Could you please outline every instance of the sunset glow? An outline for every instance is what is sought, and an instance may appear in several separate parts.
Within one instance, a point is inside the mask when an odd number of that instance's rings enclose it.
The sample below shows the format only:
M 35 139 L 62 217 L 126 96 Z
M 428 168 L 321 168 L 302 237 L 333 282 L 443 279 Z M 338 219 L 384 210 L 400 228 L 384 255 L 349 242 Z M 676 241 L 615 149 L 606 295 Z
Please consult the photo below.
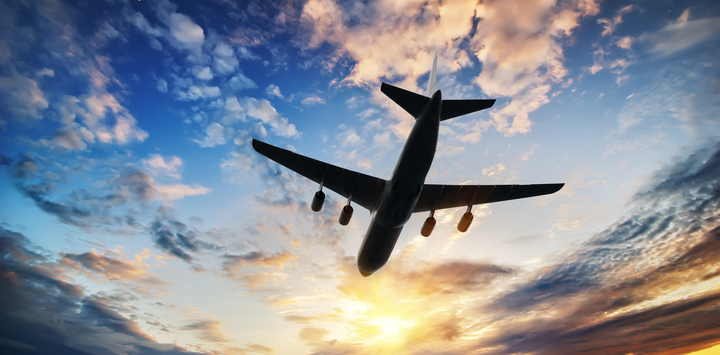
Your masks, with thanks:
M 257 1 L 0 0 L 0 354 L 539 354 L 720 354 L 720 70 L 720 7 L 717 1 L 659 2 L 580 0 L 339 1 L 335 0 Z M 372 216 L 357 202 L 350 224 L 342 227 L 337 218 L 347 199 L 329 190 L 322 211 L 314 213 L 309 206 L 319 186 L 257 153 L 250 144 L 255 139 L 360 173 L 388 179 L 416 120 L 379 90 L 382 82 L 424 94 L 435 52 L 438 57 L 437 87 L 445 99 L 498 99 L 492 108 L 441 122 L 437 151 L 426 184 L 509 184 L 566 183 L 556 194 L 473 206 L 474 222 L 465 234 L 456 229 L 465 208 L 436 210 L 436 228 L 428 238 L 419 234 L 428 212 L 415 213 L 405 226 L 386 266 L 367 278 L 358 273 L 357 255 Z

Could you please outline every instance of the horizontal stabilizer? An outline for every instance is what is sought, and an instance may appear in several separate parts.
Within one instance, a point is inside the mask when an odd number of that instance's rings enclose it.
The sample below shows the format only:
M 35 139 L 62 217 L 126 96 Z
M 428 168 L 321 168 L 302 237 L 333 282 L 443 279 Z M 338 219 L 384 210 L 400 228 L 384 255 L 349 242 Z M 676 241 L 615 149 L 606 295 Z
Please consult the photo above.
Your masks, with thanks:
M 441 116 L 440 119 L 442 121 L 467 114 L 489 108 L 493 106 L 496 100 L 494 99 L 471 99 L 467 100 L 442 100 Z
M 387 96 L 415 118 L 417 118 L 429 100 L 428 97 L 405 90 L 383 82 L 381 86 L 381 91 Z

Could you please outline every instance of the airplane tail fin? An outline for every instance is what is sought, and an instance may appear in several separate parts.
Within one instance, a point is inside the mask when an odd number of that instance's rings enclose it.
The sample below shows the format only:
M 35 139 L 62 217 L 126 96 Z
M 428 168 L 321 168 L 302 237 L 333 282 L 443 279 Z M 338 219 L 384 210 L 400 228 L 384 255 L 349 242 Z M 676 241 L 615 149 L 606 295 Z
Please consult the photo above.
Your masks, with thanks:
M 420 95 L 386 83 L 382 83 L 381 88 L 382 92 L 401 107 L 407 112 L 417 119 L 417 118 L 429 100 L 429 96 L 435 93 L 436 89 L 437 61 L 437 57 L 438 53 L 436 51 L 428 83 L 427 96 Z M 441 113 L 440 120 L 442 121 L 474 112 L 492 107 L 495 103 L 495 99 L 472 99 L 470 100 L 442 100 Z
M 438 52 L 436 51 L 433 61 L 432 67 L 428 82 L 428 86 L 426 94 L 428 96 L 432 96 L 434 93 L 436 89 L 437 63 L 437 60 Z

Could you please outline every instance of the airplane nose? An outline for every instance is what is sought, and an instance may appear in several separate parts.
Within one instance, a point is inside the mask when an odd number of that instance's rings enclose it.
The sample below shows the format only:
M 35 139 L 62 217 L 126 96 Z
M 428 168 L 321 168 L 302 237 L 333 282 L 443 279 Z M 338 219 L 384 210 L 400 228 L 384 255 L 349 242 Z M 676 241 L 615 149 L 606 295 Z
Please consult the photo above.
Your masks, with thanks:
M 368 272 L 364 271 L 361 269 L 359 269 L 360 274 L 364 277 L 367 277 L 373 274 L 373 272 Z

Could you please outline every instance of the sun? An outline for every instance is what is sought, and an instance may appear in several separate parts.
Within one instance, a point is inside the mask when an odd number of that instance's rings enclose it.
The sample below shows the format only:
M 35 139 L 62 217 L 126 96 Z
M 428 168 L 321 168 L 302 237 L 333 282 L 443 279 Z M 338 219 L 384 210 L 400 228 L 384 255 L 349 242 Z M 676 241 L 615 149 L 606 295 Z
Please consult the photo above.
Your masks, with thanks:
M 403 329 L 410 328 L 416 324 L 411 321 L 404 320 L 398 317 L 381 317 L 365 323 L 374 325 L 380 327 L 382 330 L 382 336 L 386 338 L 394 338 L 398 336 Z

